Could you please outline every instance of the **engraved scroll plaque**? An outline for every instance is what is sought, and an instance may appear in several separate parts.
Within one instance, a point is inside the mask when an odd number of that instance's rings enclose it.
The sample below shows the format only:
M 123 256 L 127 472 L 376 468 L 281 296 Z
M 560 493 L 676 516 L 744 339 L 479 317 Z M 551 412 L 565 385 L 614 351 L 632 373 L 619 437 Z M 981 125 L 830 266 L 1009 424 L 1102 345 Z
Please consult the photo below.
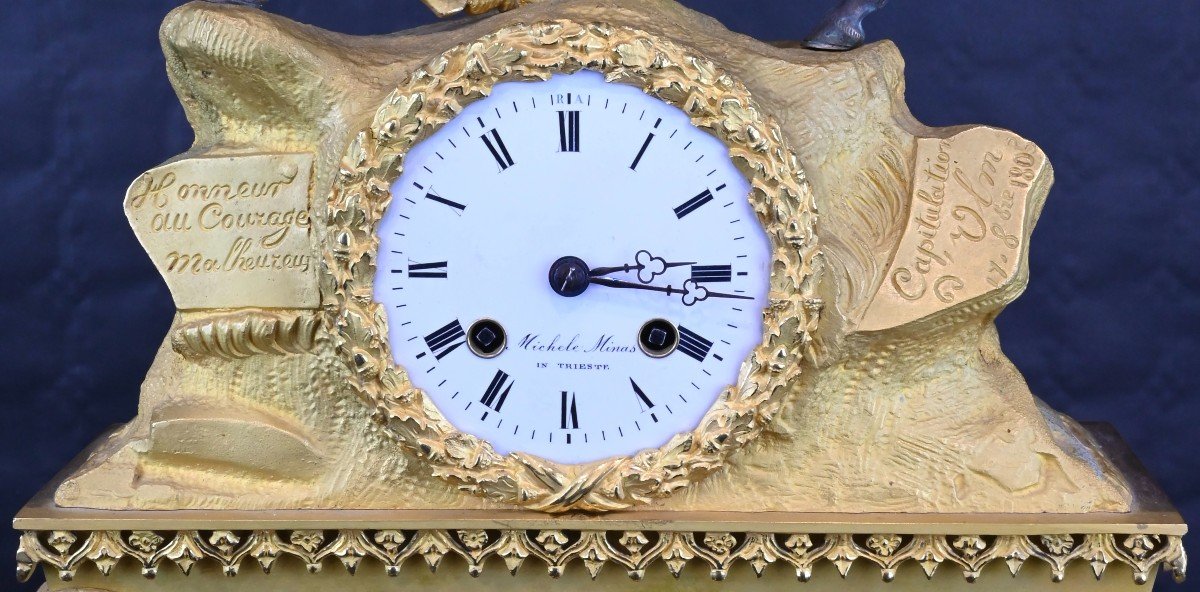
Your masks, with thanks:
M 576 588 L 626 590 L 625 575 L 649 590 L 774 590 L 812 579 L 820 590 L 1133 590 L 1164 568 L 1183 578 L 1187 526 L 1110 427 L 1076 422 L 1040 401 L 1002 349 L 994 319 L 1027 285 L 1029 241 L 1054 174 L 1041 149 L 1013 132 L 983 126 L 925 127 L 904 104 L 903 59 L 886 41 L 839 54 L 761 43 L 670 0 L 426 0 L 438 13 L 515 11 L 366 39 L 321 31 L 237 2 L 189 2 L 173 10 L 160 28 L 167 69 L 201 146 L 139 176 L 125 196 L 125 213 L 180 309 L 142 384 L 136 418 L 102 436 L 17 516 L 19 578 L 47 570 L 47 591 L 378 589 L 398 586 L 433 591 Z M 563 149 L 580 122 L 548 99 L 534 117 L 477 118 L 444 174 L 471 176 L 469 191 L 441 198 L 421 176 L 412 191 L 398 176 L 421 169 L 418 142 L 432 142 L 456 118 L 506 84 L 540 84 L 583 68 L 640 89 L 722 143 L 710 152 L 734 159 L 752 189 L 743 199 L 771 247 L 758 268 L 740 262 L 748 248 L 684 251 L 672 235 L 704 227 L 677 208 L 709 182 L 696 147 L 678 162 L 700 172 L 675 186 L 633 166 L 636 150 L 688 150 L 661 119 L 630 114 L 627 136 L 612 136 L 618 184 L 595 188 L 596 210 L 581 209 L 568 181 L 544 172 L 572 158 L 586 168 L 611 156 L 596 134 L 605 105 L 582 111 L 582 149 Z M 716 301 L 693 310 L 670 280 L 707 281 L 736 308 L 735 265 L 764 272 L 743 362 L 682 431 L 638 451 L 612 449 L 586 463 L 552 461 L 533 450 L 510 454 L 447 419 L 445 400 L 515 431 L 522 398 L 547 444 L 614 440 L 599 421 L 600 409 L 639 431 L 702 387 L 688 375 L 666 381 L 675 366 L 706 375 L 705 361 L 678 337 Z M 585 307 L 609 307 L 635 320 L 625 337 L 635 344 L 646 321 L 663 321 L 678 333 L 670 358 L 632 350 L 661 388 L 642 390 L 640 373 L 620 371 L 612 385 L 579 371 L 579 409 L 566 379 L 539 386 L 518 376 L 519 344 L 528 317 L 550 317 L 566 337 L 584 328 Z M 645 239 L 672 245 L 673 276 L 652 283 L 634 274 L 648 264 L 581 270 L 590 283 L 667 293 L 663 312 L 617 299 L 572 300 L 548 282 L 557 256 L 614 253 L 627 263 Z M 609 207 L 602 229 L 562 223 L 545 239 L 539 217 L 511 206 L 527 188 L 547 188 L 564 221 Z M 389 207 L 423 249 L 433 233 L 459 242 L 384 266 L 387 230 L 379 221 Z M 473 215 L 512 240 L 513 273 L 489 234 L 470 232 L 460 215 L 469 202 Z M 508 324 L 510 352 L 474 348 L 480 320 Z M 652 214 L 599 203 L 609 191 L 647 191 Z M 440 400 L 415 377 L 435 370 L 465 386 Z M 392 274 L 405 301 L 377 297 L 375 278 Z M 722 233 L 740 223 L 717 203 L 706 210 Z M 473 290 L 449 316 L 429 307 Z M 529 245 L 535 239 L 563 248 L 549 257 Z M 420 366 L 392 355 L 408 342 Z M 389 325 L 389 302 L 409 316 Z M 429 210 L 430 218 L 408 218 L 408 205 Z M 529 278 L 528 292 L 499 285 Z
M 989 128 L 974 128 L 946 138 L 921 138 L 917 144 L 911 206 L 905 231 L 880 288 L 859 327 L 863 331 L 884 329 L 910 322 L 1008 286 L 1022 268 L 1021 262 L 1027 251 L 1027 238 L 1038 213 L 1040 199 L 1029 200 L 1030 196 L 1043 196 L 1048 188 L 1045 156 L 1036 145 L 1011 133 Z
M 125 209 L 134 231 L 168 285 L 177 306 L 182 310 L 247 307 L 314 308 L 318 305 L 317 266 L 309 237 L 311 223 L 308 200 L 312 166 L 311 154 L 258 154 L 241 156 L 187 158 L 152 169 L 135 180 L 126 194 Z

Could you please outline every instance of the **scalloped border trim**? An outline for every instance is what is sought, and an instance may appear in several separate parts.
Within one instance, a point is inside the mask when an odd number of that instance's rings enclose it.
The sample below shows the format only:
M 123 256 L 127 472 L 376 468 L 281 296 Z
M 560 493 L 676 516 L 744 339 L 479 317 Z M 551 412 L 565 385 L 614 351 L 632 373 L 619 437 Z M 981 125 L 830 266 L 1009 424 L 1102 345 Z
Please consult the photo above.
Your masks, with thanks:
M 256 565 L 268 573 L 281 555 L 299 558 L 313 574 L 335 560 L 353 575 L 367 557 L 379 563 L 390 576 L 398 576 L 404 563 L 419 559 L 434 572 L 448 554 L 462 557 L 471 576 L 480 576 L 488 559 L 499 556 L 513 575 L 528 559 L 543 563 L 549 576 L 558 578 L 572 562 L 578 561 L 594 579 L 606 565 L 622 570 L 633 580 L 641 580 L 650 566 L 661 561 L 675 578 L 691 562 L 707 566 L 713 580 L 724 580 L 733 564 L 748 563 L 759 576 L 773 563 L 791 565 L 800 581 L 809 581 L 816 563 L 828 560 L 844 578 L 854 565 L 874 566 L 889 583 L 901 565 L 916 562 L 930 579 L 941 565 L 962 570 L 965 580 L 975 581 L 987 565 L 1003 561 L 1014 577 L 1028 560 L 1042 561 L 1050 567 L 1053 581 L 1063 581 L 1069 563 L 1087 561 L 1098 580 L 1112 562 L 1131 567 L 1135 583 L 1144 584 L 1158 566 L 1170 570 L 1176 581 L 1184 581 L 1187 559 L 1180 536 L 1154 534 L 938 535 L 539 530 L 378 530 L 333 530 L 35 531 L 23 531 L 17 555 L 19 580 L 27 581 L 39 565 L 57 570 L 61 580 L 70 581 L 81 566 L 91 565 L 107 576 L 120 561 L 136 561 L 144 577 L 153 578 L 163 564 L 174 564 L 186 575 L 200 561 L 217 562 L 225 574 L 234 577 L 245 564 Z

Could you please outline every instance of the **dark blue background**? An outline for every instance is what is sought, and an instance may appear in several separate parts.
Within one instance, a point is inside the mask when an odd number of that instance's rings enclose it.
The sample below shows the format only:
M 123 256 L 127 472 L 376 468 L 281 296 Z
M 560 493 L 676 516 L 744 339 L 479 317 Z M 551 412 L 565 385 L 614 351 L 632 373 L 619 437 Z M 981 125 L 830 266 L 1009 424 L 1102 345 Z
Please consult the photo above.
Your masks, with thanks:
M 1033 240 L 1031 288 L 999 320 L 1004 348 L 1026 375 L 1035 393 L 1075 418 L 1113 422 L 1191 522 L 1200 519 L 1200 454 L 1196 435 L 1200 317 L 1200 214 L 1200 125 L 1200 3 L 1192 0 L 1055 2 L 1039 0 L 897 1 L 867 22 L 870 39 L 892 38 L 907 58 L 908 103 L 916 117 L 930 125 L 985 123 L 1011 129 L 1039 143 L 1053 162 L 1058 177 Z M 9 516 L 106 426 L 135 415 L 138 387 L 172 317 L 172 300 L 134 238 L 120 209 L 124 190 L 139 173 L 188 148 L 192 135 L 165 76 L 157 38 L 158 23 L 175 2 L 160 0 L 6 0 L 0 20 L 0 121 L 0 263 L 0 378 L 1 514 Z M 417 0 L 273 0 L 267 9 L 323 28 L 359 34 L 392 32 L 434 20 Z M 801 38 L 834 0 L 685 0 L 686 4 L 716 17 L 734 30 L 768 40 Z M 16 534 L 0 535 L 0 567 L 11 564 Z

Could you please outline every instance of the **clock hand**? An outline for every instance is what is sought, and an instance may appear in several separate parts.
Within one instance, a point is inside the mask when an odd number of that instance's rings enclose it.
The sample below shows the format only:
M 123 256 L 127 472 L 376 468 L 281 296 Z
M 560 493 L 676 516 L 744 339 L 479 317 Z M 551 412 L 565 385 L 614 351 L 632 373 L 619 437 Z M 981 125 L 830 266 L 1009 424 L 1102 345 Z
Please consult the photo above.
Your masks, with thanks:
M 590 284 L 598 285 L 615 288 L 632 289 L 661 292 L 668 295 L 677 294 L 685 294 L 683 290 L 674 288 L 668 285 L 664 287 L 660 286 L 647 285 L 600 277 L 592 277 L 589 281 Z
M 620 289 L 632 289 L 664 293 L 669 296 L 677 294 L 682 295 L 682 303 L 689 307 L 709 298 L 720 298 L 753 300 L 753 297 L 735 294 L 713 292 L 691 279 L 684 281 L 682 287 L 649 285 L 648 282 L 637 283 L 603 277 L 593 277 L 585 262 L 576 257 L 566 256 L 555 261 L 549 272 L 549 279 L 553 290 L 561 296 L 573 297 L 583 293 L 591 284 Z
M 711 298 L 727 298 L 753 300 L 753 297 L 709 291 L 706 287 L 700 285 L 695 281 L 690 279 L 685 281 L 683 285 L 682 300 L 683 304 L 690 307 L 701 301 Z
M 626 264 L 625 265 L 612 267 L 602 267 L 591 270 L 590 275 L 593 278 L 612 274 L 618 272 L 627 272 L 635 270 L 641 270 L 645 267 Z M 670 268 L 696 264 L 694 262 L 669 262 L 664 264 L 666 268 Z
M 628 289 L 635 289 L 660 292 L 669 295 L 678 294 L 682 295 L 682 301 L 685 306 L 692 306 L 699 302 L 712 298 L 719 298 L 753 300 L 753 297 L 743 295 L 715 292 L 697 284 L 692 280 L 685 281 L 682 289 L 678 289 L 671 286 L 657 286 L 640 284 L 605 278 L 591 278 L 589 283 L 608 287 Z
M 653 256 L 648 250 L 639 250 L 635 256 L 635 263 L 620 266 L 595 268 L 590 271 L 589 276 L 593 278 L 607 275 L 618 272 L 623 272 L 627 273 L 634 270 L 638 270 L 638 279 L 643 283 L 650 283 L 656 277 L 665 273 L 666 269 L 696 264 L 693 262 L 666 262 L 663 258 Z
M 753 300 L 753 297 L 733 294 L 714 292 L 709 291 L 706 297 L 723 298 L 738 299 L 749 300 Z

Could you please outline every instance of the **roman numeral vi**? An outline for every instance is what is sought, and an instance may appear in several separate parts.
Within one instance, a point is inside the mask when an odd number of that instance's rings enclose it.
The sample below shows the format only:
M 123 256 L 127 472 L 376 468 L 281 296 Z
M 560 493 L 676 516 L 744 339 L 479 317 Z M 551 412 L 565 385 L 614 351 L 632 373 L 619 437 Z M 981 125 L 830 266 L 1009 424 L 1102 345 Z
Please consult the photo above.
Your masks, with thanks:
M 575 395 L 576 394 L 565 391 L 561 391 L 561 429 L 579 429 L 579 424 Z

